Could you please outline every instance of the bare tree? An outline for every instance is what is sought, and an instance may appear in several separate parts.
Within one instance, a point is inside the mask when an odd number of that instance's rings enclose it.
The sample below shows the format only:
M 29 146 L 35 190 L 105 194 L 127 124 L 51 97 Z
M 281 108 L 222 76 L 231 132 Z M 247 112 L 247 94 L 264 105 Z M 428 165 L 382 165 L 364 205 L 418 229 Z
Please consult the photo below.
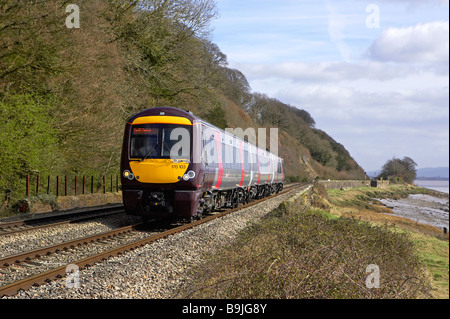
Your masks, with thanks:
M 212 0 L 140 0 L 138 6 L 143 10 L 149 12 L 157 12 L 176 22 L 179 28 L 186 36 L 190 37 L 196 35 L 200 37 L 206 37 L 211 33 L 210 23 L 217 15 L 216 3 Z

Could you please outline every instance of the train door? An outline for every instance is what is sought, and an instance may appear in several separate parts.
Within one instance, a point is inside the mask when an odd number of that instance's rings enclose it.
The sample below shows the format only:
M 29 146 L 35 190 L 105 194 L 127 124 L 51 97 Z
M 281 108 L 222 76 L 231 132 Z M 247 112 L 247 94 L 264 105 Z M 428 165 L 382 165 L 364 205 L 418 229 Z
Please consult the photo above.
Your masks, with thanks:
M 202 124 L 202 152 L 201 159 L 204 166 L 204 172 L 205 176 L 204 181 L 205 188 L 209 189 L 216 185 L 218 180 L 218 150 L 216 146 L 216 131 L 212 128 L 208 126 Z

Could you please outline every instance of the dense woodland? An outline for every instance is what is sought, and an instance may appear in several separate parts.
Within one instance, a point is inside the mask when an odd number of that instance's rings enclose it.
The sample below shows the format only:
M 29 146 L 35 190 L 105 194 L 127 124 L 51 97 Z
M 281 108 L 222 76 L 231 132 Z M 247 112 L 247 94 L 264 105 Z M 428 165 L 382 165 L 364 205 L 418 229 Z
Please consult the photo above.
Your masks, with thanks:
M 123 130 L 125 122 L 132 114 L 148 108 L 165 105 L 185 109 L 220 127 L 279 127 L 279 153 L 285 160 L 288 180 L 308 180 L 319 176 L 325 178 L 364 178 L 364 173 L 343 146 L 315 126 L 314 118 L 299 105 L 292 106 L 252 90 L 244 75 L 238 70 L 229 68 L 226 55 L 218 46 L 210 41 L 212 32 L 210 23 L 218 14 L 215 1 L 209 0 L 0 0 L 0 193 L 8 188 L 15 192 L 22 188 L 25 175 L 85 175 L 118 174 Z M 67 28 L 66 21 L 70 14 L 66 9 L 71 2 L 79 6 L 80 28 Z

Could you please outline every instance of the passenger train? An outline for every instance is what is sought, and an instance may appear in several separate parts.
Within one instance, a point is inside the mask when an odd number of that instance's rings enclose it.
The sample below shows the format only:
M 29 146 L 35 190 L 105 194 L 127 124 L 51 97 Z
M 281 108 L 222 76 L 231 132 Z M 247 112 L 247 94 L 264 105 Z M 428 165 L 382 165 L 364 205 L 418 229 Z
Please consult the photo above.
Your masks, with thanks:
M 121 160 L 121 177 L 123 201 L 127 214 L 141 216 L 146 220 L 150 218 L 179 218 L 192 220 L 214 210 L 229 207 L 236 207 L 240 204 L 278 192 L 283 188 L 284 173 L 283 159 L 240 138 L 216 127 L 195 116 L 190 112 L 171 107 L 155 107 L 136 114 L 128 120 L 125 127 Z

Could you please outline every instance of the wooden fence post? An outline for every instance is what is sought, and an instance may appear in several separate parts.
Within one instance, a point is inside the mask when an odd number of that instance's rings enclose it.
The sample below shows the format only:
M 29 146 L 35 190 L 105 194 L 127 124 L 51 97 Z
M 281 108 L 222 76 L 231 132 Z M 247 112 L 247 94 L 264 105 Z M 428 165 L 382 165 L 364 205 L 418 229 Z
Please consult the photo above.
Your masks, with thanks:
M 26 197 L 30 197 L 30 175 L 27 175 L 26 180 Z
M 118 192 L 120 188 L 119 185 L 119 177 L 117 174 L 115 177 L 115 188 L 114 185 L 114 175 L 112 175 L 107 179 L 112 183 L 108 186 L 108 190 L 107 190 L 106 175 L 102 175 L 102 185 L 98 189 L 94 189 L 94 176 L 91 176 L 91 194 L 99 192 L 102 187 L 105 195 L 107 191 L 112 193 L 115 191 Z M 64 174 L 64 195 L 61 195 L 60 190 L 60 179 L 58 174 L 56 177 L 56 182 L 55 193 L 56 197 L 63 196 L 68 196 L 68 191 L 69 185 L 68 180 L 68 176 Z M 31 175 L 26 175 L 26 197 L 31 197 L 31 188 L 33 187 L 31 184 Z M 47 185 L 43 184 L 44 192 L 50 195 L 52 187 L 51 186 L 51 175 L 48 175 L 47 180 Z M 40 184 L 41 180 L 39 174 L 36 177 L 36 184 L 35 193 L 37 197 L 42 189 L 40 189 Z M 78 184 L 78 176 L 74 176 L 74 194 L 76 197 L 79 193 Z M 81 194 L 86 194 L 86 176 L 82 176 L 82 187 Z
M 39 185 L 40 179 L 39 175 L 37 175 L 36 186 L 36 197 L 39 193 Z

